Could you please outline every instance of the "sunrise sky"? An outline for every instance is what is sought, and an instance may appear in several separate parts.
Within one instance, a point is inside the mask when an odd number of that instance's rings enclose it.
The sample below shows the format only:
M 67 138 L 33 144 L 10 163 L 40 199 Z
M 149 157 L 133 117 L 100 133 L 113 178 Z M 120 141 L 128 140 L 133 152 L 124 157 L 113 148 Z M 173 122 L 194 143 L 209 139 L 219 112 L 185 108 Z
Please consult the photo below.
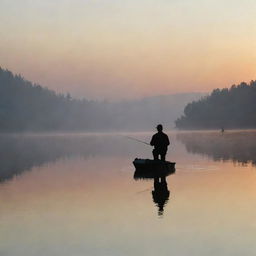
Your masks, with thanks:
M 0 0 L 0 66 L 21 74 L 27 79 L 60 92 L 69 92 L 75 97 L 85 97 L 91 99 L 112 99 L 137 98 L 154 95 L 184 92 L 207 92 L 217 87 L 228 87 L 234 83 L 256 79 L 256 0 L 250 0 L 128 0 Z

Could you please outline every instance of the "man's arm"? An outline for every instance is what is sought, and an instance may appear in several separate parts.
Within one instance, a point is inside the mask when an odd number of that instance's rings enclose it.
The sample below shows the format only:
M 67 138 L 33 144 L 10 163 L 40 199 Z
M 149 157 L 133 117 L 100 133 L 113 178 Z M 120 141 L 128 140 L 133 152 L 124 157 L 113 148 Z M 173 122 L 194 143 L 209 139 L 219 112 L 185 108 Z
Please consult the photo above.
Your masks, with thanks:
M 154 134 L 151 139 L 150 144 L 152 146 L 154 146 L 155 143 Z
M 168 147 L 170 144 L 169 138 L 167 134 L 166 137 L 166 143 Z

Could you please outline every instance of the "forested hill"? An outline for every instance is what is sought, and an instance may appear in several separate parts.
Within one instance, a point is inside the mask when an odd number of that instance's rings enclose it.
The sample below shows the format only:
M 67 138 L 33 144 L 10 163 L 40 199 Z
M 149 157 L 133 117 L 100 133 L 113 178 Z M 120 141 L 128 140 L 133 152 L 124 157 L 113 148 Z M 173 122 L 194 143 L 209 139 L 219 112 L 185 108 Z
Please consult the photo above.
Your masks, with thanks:
M 12 72 L 0 68 L 0 131 L 24 131 L 28 130 L 33 131 L 66 130 L 72 130 L 76 129 L 83 130 L 88 130 L 100 125 L 97 121 L 108 122 L 105 117 L 100 108 L 100 105 L 86 100 L 77 100 L 71 99 L 70 95 L 65 95 L 57 94 L 53 91 L 49 90 L 38 85 L 25 80 L 21 76 L 13 75 Z M 93 117 L 97 114 L 97 118 Z
M 138 100 L 134 100 L 114 102 L 81 100 L 74 99 L 69 95 L 57 94 L 53 91 L 36 84 L 34 84 L 26 80 L 19 75 L 15 75 L 11 72 L 0 68 L 0 131 L 5 132 L 28 131 L 72 131 L 76 130 L 83 131 L 135 131 L 150 130 L 154 129 L 155 125 L 160 122 L 164 124 L 167 129 L 173 128 L 175 120 L 181 115 L 185 105 L 189 102 L 199 99 L 203 94 L 198 93 L 192 93 L 172 95 L 157 96 Z
M 180 129 L 204 129 L 237 128 L 256 128 L 256 81 L 251 81 L 250 84 L 243 82 L 238 85 L 234 85 L 228 89 L 216 89 L 208 96 L 188 104 L 187 105 L 184 110 L 184 114 L 176 120 L 176 127 Z

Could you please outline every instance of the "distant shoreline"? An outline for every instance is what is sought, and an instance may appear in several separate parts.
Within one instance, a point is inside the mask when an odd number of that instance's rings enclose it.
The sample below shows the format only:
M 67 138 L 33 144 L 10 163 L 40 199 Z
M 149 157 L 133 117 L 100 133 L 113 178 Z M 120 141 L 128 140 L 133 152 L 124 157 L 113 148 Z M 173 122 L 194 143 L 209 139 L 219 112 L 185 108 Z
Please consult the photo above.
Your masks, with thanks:
M 37 136 L 88 136 L 99 135 L 103 136 L 112 135 L 124 135 L 129 134 L 146 135 L 152 135 L 155 131 L 151 130 L 153 131 L 104 131 L 100 132 L 96 131 L 95 132 L 87 131 L 67 131 L 37 132 L 33 131 L 17 132 L 0 132 L 0 136 L 32 136 L 30 137 Z M 220 129 L 209 129 L 187 130 L 181 130 L 173 129 L 171 130 L 165 130 L 166 133 L 216 133 L 220 133 Z M 229 129 L 225 130 L 224 134 L 232 132 L 232 133 L 237 132 L 256 132 L 256 128 L 254 129 Z

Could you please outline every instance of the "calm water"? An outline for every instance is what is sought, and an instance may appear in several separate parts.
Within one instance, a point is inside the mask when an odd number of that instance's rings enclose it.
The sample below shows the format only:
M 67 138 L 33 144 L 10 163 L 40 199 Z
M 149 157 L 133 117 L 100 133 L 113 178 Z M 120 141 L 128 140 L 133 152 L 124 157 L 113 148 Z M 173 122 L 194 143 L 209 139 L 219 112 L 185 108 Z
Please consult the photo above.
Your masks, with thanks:
M 154 180 L 133 180 L 134 169 L 132 162 L 135 157 L 151 158 L 151 147 L 130 140 L 121 135 L 102 135 L 77 134 L 0 136 L 0 256 L 48 256 L 141 255 L 187 255 L 191 256 L 224 255 L 256 255 L 256 131 L 227 131 L 222 135 L 218 132 L 169 133 L 171 144 L 167 159 L 176 162 L 176 173 L 167 177 L 167 184 L 158 197 L 154 197 L 158 188 L 154 186 Z M 147 142 L 152 134 L 129 134 Z M 163 211 L 159 210 L 159 204 L 164 205 Z

